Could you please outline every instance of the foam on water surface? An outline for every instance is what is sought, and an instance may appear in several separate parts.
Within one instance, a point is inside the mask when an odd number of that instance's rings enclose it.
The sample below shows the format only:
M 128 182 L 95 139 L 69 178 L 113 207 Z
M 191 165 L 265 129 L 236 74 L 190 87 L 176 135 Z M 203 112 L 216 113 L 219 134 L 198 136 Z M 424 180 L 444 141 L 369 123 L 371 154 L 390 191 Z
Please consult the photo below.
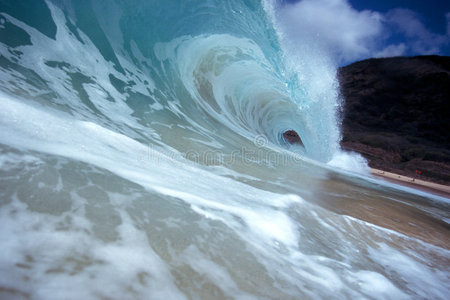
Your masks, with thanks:
M 365 166 L 360 157 L 338 151 L 338 128 L 335 115 L 338 104 L 333 65 L 319 53 L 294 53 L 270 2 L 240 1 L 208 3 L 188 2 L 192 15 L 166 4 L 95 1 L 85 8 L 74 2 L 42 1 L 56 29 L 54 37 L 28 23 L 27 17 L 0 12 L 3 33 L 10 35 L 9 28 L 17 27 L 30 39 L 13 46 L 0 36 L 0 221 L 0 297 L 42 299 L 199 299 L 284 299 L 341 297 L 354 298 L 401 298 L 420 297 L 445 298 L 449 291 L 448 250 L 407 235 L 347 216 L 345 206 L 326 209 L 335 200 L 357 204 L 361 201 L 389 200 L 413 207 L 417 215 L 438 224 L 448 217 L 448 203 L 427 195 L 381 188 L 377 181 L 353 172 L 360 170 L 364 175 Z M 287 130 L 296 130 L 305 146 L 287 146 L 281 135 Z M 86 26 L 87 13 L 97 21 Z M 173 22 L 161 21 L 163 16 L 171 17 Z

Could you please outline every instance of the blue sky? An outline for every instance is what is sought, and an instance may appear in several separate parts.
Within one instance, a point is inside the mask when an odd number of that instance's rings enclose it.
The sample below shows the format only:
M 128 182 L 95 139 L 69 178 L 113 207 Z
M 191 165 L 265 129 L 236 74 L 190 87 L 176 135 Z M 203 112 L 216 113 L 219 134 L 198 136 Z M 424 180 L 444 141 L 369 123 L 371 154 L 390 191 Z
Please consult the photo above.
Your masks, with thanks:
M 356 10 L 363 10 L 367 9 L 385 13 L 394 8 L 407 8 L 417 13 L 426 27 L 435 32 L 442 34 L 446 33 L 447 27 L 447 23 L 445 13 L 450 13 L 450 1 L 442 0 L 389 0 L 391 1 L 383 0 L 350 0 L 349 2 Z
M 407 56 L 436 54 L 450 56 L 450 0 L 300 0 L 281 0 L 277 18 L 289 36 L 294 40 L 304 41 L 305 36 L 309 36 L 309 41 L 334 55 L 338 64 L 343 65 L 354 61 L 371 57 Z

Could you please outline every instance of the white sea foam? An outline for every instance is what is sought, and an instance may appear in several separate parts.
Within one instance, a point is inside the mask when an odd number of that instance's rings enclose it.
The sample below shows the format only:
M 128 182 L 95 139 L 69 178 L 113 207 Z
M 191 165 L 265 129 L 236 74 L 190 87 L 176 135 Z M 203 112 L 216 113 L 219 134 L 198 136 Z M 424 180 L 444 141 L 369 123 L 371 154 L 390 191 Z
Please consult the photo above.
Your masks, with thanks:
M 339 274 L 327 264 L 335 264 L 334 260 L 302 254 L 296 247 L 304 238 L 303 233 L 307 228 L 300 229 L 286 211 L 293 205 L 310 212 L 313 220 L 318 220 L 314 228 L 327 231 L 340 225 L 330 223 L 324 224 L 323 214 L 314 213 L 318 210 L 294 195 L 280 196 L 210 173 L 161 154 L 153 153 L 159 156 L 158 164 L 151 169 L 142 168 L 133 154 L 146 147 L 123 135 L 111 131 L 91 122 L 77 121 L 66 115 L 46 112 L 10 99 L 2 95 L 3 109 L 0 116 L 0 141 L 17 147 L 40 151 L 86 162 L 104 168 L 160 194 L 181 199 L 190 205 L 193 210 L 211 220 L 217 220 L 233 229 L 236 234 L 251 244 L 258 252 L 254 253 L 265 267 L 271 270 L 277 268 L 266 259 L 270 257 L 287 268 L 279 274 L 289 282 L 293 272 L 319 286 L 328 286 L 326 293 L 343 289 L 345 285 Z M 116 242 L 105 245 L 79 230 L 84 227 L 89 233 L 93 230 L 91 224 L 84 219 L 83 215 L 73 216 L 78 221 L 70 226 L 71 234 L 54 231 L 57 221 L 64 219 L 64 214 L 52 220 L 37 213 L 26 212 L 24 205 L 15 201 L 2 209 L 4 226 L 3 227 L 4 245 L 8 250 L 7 261 L 23 261 L 16 253 L 36 249 L 37 253 L 44 253 L 55 260 L 55 269 L 72 253 L 95 261 L 100 260 L 105 263 L 88 267 L 76 277 L 77 285 L 86 284 L 90 274 L 116 274 L 103 278 L 101 282 L 118 282 L 110 288 L 101 292 L 96 291 L 99 281 L 87 291 L 81 292 L 71 290 L 71 295 L 90 298 L 95 292 L 107 296 L 123 293 L 121 282 L 133 282 L 133 276 L 154 278 L 146 284 L 133 287 L 139 294 L 149 290 L 155 293 L 154 287 L 167 287 L 159 295 L 173 293 L 175 298 L 181 296 L 173 286 L 173 280 L 167 270 L 167 262 L 162 262 L 148 245 L 143 234 L 116 203 L 122 225 L 117 226 L 118 238 Z M 370 283 L 375 281 L 379 286 L 377 294 L 381 296 L 396 293 L 403 296 L 383 275 L 367 271 L 347 271 L 352 281 L 359 279 L 362 294 L 373 293 Z M 209 275 L 213 283 L 224 279 L 223 290 L 237 297 L 247 297 L 239 291 L 233 281 L 221 267 L 214 267 L 214 262 L 192 260 L 186 256 L 187 262 L 200 274 L 211 268 Z M 48 283 L 39 282 L 40 288 L 33 292 L 44 295 L 46 291 L 52 284 L 64 284 L 66 276 L 58 273 L 58 276 L 45 276 Z M 2 285 L 23 291 L 23 286 L 7 279 Z M 35 136 L 36 121 L 46 119 L 46 126 L 40 126 L 41 135 Z M 44 263 L 47 269 L 53 269 L 52 264 L 45 259 L 39 263 Z M 15 217 L 7 217 L 13 209 L 19 212 Z M 190 181 L 193 173 L 200 179 L 195 183 Z M 233 196 L 235 190 L 241 191 L 238 199 Z M 31 228 L 38 226 L 39 238 Z M 19 120 L 11 127 L 11 119 Z M 415 265 L 423 272 L 424 265 Z M 143 266 L 152 266 L 157 269 L 149 269 Z M 241 206 L 244 198 L 247 206 Z M 9 265 L 5 259 L 3 266 Z M 56 292 L 55 298 L 62 296 Z M 396 271 L 403 270 L 393 266 Z M 220 194 L 220 201 L 215 200 Z M 162 279 L 163 283 L 154 282 Z
M 354 153 L 341 151 L 335 153 L 333 157 L 327 164 L 332 167 L 349 171 L 366 175 L 370 175 L 370 170 L 368 166 L 367 162 L 360 154 Z
M 448 293 L 448 272 L 440 262 L 448 256 L 448 251 L 344 215 L 329 212 L 316 204 L 340 197 L 356 202 L 361 194 L 368 198 L 374 190 L 333 180 L 332 167 L 354 170 L 364 165 L 353 155 L 336 153 L 337 130 L 334 116 L 336 100 L 333 66 L 315 54 L 301 58 L 285 50 L 281 59 L 275 37 L 253 33 L 259 23 L 252 23 L 252 34 L 208 33 L 184 34 L 191 26 L 180 26 L 173 37 L 166 21 L 163 32 L 153 32 L 158 25 L 150 16 L 143 18 L 124 3 L 103 7 L 101 2 L 93 4 L 93 13 L 105 12 L 97 19 L 124 73 L 105 58 L 86 32 L 69 30 L 69 23 L 76 24 L 68 1 L 61 5 L 57 2 L 47 2 L 57 29 L 54 40 L 30 25 L 2 12 L 2 18 L 30 35 L 32 44 L 12 48 L 0 42 L 0 54 L 25 69 L 1 66 L 0 91 L 0 237 L 0 297 L 44 299 L 184 299 L 188 298 L 281 299 L 348 297 L 355 298 L 426 297 L 425 281 L 433 298 L 444 298 Z M 306 147 L 283 148 L 281 133 L 287 129 L 296 129 L 300 134 Z M 213 164 L 185 155 L 188 151 L 198 155 L 214 153 L 216 159 Z M 240 16 L 245 9 L 239 1 L 228 16 Z M 142 2 L 144 15 L 154 12 L 151 2 Z M 386 195 L 402 202 L 410 196 L 396 193 Z M 344 171 L 339 175 L 343 178 L 365 177 Z M 149 43 L 154 34 L 160 34 L 158 43 Z M 313 160 L 332 161 L 326 166 Z M 347 194 L 334 190 L 333 183 Z M 254 19 L 244 18 L 243 25 Z M 134 32 L 130 24 L 140 28 Z M 34 72 L 32 77 L 24 69 Z

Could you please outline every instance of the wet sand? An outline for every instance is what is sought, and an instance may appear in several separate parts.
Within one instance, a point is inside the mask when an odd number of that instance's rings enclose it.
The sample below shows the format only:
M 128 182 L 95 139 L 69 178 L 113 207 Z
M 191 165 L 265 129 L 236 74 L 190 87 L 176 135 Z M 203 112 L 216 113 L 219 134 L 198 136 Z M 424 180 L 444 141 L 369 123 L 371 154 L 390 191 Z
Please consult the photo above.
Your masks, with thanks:
M 450 198 L 450 186 L 435 183 L 426 181 L 419 179 L 393 173 L 371 168 L 371 172 L 373 176 L 379 177 L 391 182 L 418 189 L 434 194 L 448 198 Z
M 330 180 L 323 183 L 322 190 L 315 195 L 319 205 L 338 214 L 347 215 L 370 223 L 423 241 L 445 249 L 450 250 L 450 224 L 444 220 L 450 218 L 447 204 L 428 200 L 422 197 L 401 197 L 399 202 L 385 196 L 383 188 L 379 194 L 376 190 L 369 191 L 364 188 L 348 191 L 348 184 L 354 184 L 344 177 L 335 174 L 330 176 Z M 372 170 L 374 176 L 402 185 L 439 195 L 450 199 L 450 187 L 423 181 L 379 170 Z M 444 262 L 450 266 L 450 260 Z M 332 195 L 325 191 L 333 191 Z M 349 195 L 343 198 L 342 195 Z

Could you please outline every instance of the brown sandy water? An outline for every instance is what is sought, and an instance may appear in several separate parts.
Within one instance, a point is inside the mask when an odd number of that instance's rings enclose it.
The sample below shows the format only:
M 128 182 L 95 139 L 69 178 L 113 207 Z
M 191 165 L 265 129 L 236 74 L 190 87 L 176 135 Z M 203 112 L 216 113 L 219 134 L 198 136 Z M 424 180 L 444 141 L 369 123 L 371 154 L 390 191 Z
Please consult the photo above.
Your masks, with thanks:
M 331 189 L 335 191 L 341 191 L 343 197 L 336 197 L 322 192 L 318 192 L 318 197 L 320 205 L 329 210 L 342 215 L 348 215 L 381 227 L 386 228 L 440 247 L 450 250 L 450 224 L 442 220 L 450 217 L 449 205 L 428 199 L 425 197 L 412 194 L 404 194 L 391 188 L 379 186 L 380 191 L 375 190 L 369 191 L 345 191 L 345 186 L 340 185 L 347 180 L 338 175 L 333 179 L 337 182 L 331 183 L 325 183 L 326 189 Z M 415 188 L 439 195 L 449 195 L 444 192 L 419 185 L 397 181 L 390 179 L 394 183 Z M 387 196 L 381 192 L 388 192 Z
M 3 268 L 20 279 L 0 281 L 0 295 L 36 294 L 40 288 L 77 282 L 76 287 L 85 286 L 87 294 L 100 298 L 130 297 L 134 293 L 140 298 L 159 289 L 154 284 L 165 286 L 164 293 L 182 299 L 181 294 L 206 299 L 223 299 L 252 295 L 256 298 L 290 299 L 318 297 L 325 298 L 335 293 L 352 298 L 376 296 L 425 296 L 429 292 L 438 298 L 447 290 L 445 283 L 449 266 L 449 225 L 442 220 L 448 218 L 448 204 L 428 196 L 406 192 L 362 178 L 332 171 L 301 161 L 273 166 L 235 161 L 230 170 L 218 165 L 177 164 L 174 173 L 188 179 L 181 181 L 175 175 L 156 182 L 160 185 L 178 179 L 179 186 L 171 185 L 157 190 L 151 168 L 164 167 L 164 161 L 147 165 L 143 161 L 122 163 L 116 159 L 117 168 L 110 172 L 100 167 L 56 156 L 16 150 L 5 147 L 2 155 L 9 161 L 2 175 L 1 232 L 8 259 L 0 260 Z M 103 278 L 113 283 L 113 288 L 98 290 Z M 135 183 L 115 174 L 124 171 Z M 371 290 L 374 282 L 380 285 L 379 290 Z M 29 280 L 36 282 L 35 287 L 28 287 Z M 106 167 L 116 166 L 110 160 Z M 78 290 L 70 293 L 81 297 Z

